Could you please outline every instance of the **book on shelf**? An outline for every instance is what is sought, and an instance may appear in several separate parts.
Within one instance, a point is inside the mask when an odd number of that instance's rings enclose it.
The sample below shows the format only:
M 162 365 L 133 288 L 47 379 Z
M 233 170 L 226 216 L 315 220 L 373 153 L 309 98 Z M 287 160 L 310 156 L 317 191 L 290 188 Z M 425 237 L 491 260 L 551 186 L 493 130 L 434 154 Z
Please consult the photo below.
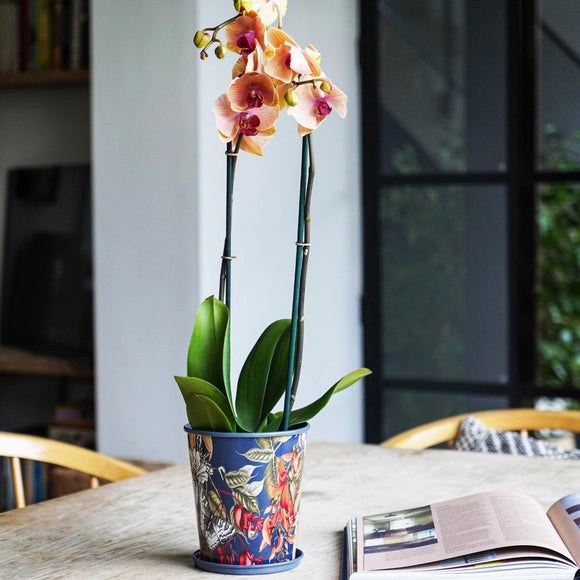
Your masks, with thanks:
M 536 500 L 526 495 L 513 492 L 486 492 L 441 502 L 372 515 L 355 517 L 347 522 L 344 533 L 342 580 L 389 580 L 446 579 L 465 580 L 479 577 L 504 580 L 519 579 L 572 580 L 580 576 L 580 491 L 557 500 L 546 513 Z
M 18 30 L 18 8 L 15 0 L 0 0 L 0 74 L 14 72 L 18 69 L 18 41 L 19 37 Z
M 24 72 L 74 70 L 87 69 L 89 64 L 89 0 L 0 0 L 0 74 Z

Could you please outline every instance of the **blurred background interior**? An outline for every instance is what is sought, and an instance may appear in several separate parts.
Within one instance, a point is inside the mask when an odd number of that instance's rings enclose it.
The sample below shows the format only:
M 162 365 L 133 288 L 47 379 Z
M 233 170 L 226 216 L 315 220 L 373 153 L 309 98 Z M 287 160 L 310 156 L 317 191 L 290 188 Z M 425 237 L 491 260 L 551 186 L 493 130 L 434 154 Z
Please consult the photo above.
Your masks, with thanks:
M 576 0 L 363 0 L 351 9 L 359 17 L 351 42 L 360 49 L 360 69 L 356 71 L 359 111 L 352 111 L 361 143 L 359 204 L 361 211 L 362 364 L 375 371 L 365 383 L 362 423 L 365 441 L 377 442 L 409 427 L 455 413 L 513 406 L 578 407 L 580 394 L 580 156 L 580 40 L 577 33 L 580 5 Z M 92 18 L 102 27 L 108 10 L 132 16 L 131 6 L 102 2 L 98 11 L 87 1 L 37 1 L 34 40 L 22 30 L 22 1 L 0 0 L 0 154 L 2 244 L 1 315 L 0 429 L 48 434 L 94 447 L 100 418 L 95 416 L 95 331 L 94 237 L 93 160 L 104 156 L 90 132 L 104 124 L 102 83 L 92 72 Z M 111 451 L 111 444 L 104 429 L 105 451 Z M 91 111 L 98 90 L 97 114 Z M 51 154 L 37 154 L 39 145 Z M 117 454 L 128 454 L 121 444 Z M 114 435 L 121 442 L 131 438 Z

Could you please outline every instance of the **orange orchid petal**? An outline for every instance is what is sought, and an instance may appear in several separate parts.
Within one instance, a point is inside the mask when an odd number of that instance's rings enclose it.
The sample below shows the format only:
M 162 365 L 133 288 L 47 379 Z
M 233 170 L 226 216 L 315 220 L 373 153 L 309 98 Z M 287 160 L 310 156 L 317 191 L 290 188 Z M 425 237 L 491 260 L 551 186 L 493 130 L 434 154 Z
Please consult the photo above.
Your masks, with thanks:
M 260 132 L 268 130 L 275 125 L 279 115 L 279 110 L 277 106 L 264 106 L 257 109 L 253 109 L 251 112 L 259 117 L 260 122 L 259 129 Z
M 320 53 L 310 44 L 305 51 L 287 34 L 282 30 L 275 28 L 268 29 L 268 36 L 269 47 L 274 48 L 274 55 L 269 57 L 264 67 L 264 71 L 271 76 L 283 82 L 289 82 L 298 75 L 312 75 L 316 76 L 320 75 Z M 266 52 L 270 55 L 270 48 Z
M 275 123 L 279 115 L 279 111 L 277 107 L 264 106 L 257 109 L 252 109 L 248 111 L 235 113 L 237 120 L 238 131 L 244 135 L 241 144 L 241 149 L 250 153 L 261 156 L 263 155 L 263 147 L 267 145 L 275 133 Z
M 232 68 L 232 79 L 242 75 L 247 71 L 248 63 L 248 56 L 243 54 L 236 62 Z
M 272 44 L 276 49 L 285 44 L 289 44 L 294 46 L 299 47 L 298 43 L 289 35 L 286 32 L 279 28 L 269 28 L 267 34 L 268 42 Z
M 322 76 L 322 71 L 320 67 L 321 55 L 319 51 L 314 47 L 312 45 L 308 45 L 304 50 L 304 55 L 308 62 L 313 76 Z
M 231 102 L 232 110 L 241 111 L 262 107 L 264 105 L 272 106 L 278 104 L 278 94 L 271 80 L 267 75 L 260 73 L 246 73 L 239 77 L 233 80 L 228 87 L 227 94 Z
M 270 130 L 263 133 L 259 133 L 258 135 L 250 137 L 245 136 L 242 140 L 240 148 L 245 151 L 254 155 L 263 156 L 263 149 L 270 141 L 272 137 L 275 132 L 275 128 L 273 126 Z
M 228 49 L 239 54 L 249 54 L 255 50 L 258 44 L 264 49 L 264 40 L 265 28 L 263 23 L 255 12 L 248 12 L 227 25 L 225 31 Z
M 348 98 L 346 94 L 335 86 L 334 85 L 331 92 L 329 95 L 330 102 L 332 103 L 334 109 L 341 118 L 345 118 L 347 113 L 347 104 Z
M 213 111 L 220 139 L 225 142 L 233 140 L 239 133 L 236 113 L 232 111 L 230 101 L 227 94 L 223 94 L 214 102 Z
M 317 91 L 310 85 L 302 85 L 294 89 L 298 97 L 298 103 L 296 106 L 288 108 L 288 114 L 295 118 L 296 121 L 305 128 L 312 130 L 316 128 L 318 124 L 317 114 L 315 108 L 316 107 Z
M 288 83 L 292 81 L 296 74 L 289 65 L 291 58 L 291 46 L 287 45 L 283 45 L 276 50 L 274 56 L 267 61 L 264 67 L 264 72 L 274 78 L 284 83 Z
M 297 47 L 291 47 L 290 52 L 290 58 L 289 67 L 298 74 L 302 74 L 306 75 L 312 73 L 313 67 L 316 71 L 316 63 L 310 60 L 306 55 L 303 50 Z

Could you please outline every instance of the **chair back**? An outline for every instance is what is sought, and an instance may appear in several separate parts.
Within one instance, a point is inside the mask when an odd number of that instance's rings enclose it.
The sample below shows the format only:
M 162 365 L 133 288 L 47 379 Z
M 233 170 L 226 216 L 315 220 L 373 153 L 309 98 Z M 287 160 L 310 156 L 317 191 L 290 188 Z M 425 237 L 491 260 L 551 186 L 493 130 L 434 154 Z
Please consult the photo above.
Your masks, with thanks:
M 127 478 L 144 474 L 145 470 L 130 463 L 78 446 L 42 437 L 4 432 L 0 432 L 0 457 L 9 457 L 11 469 L 11 478 L 14 491 L 15 504 L 17 508 L 24 507 L 26 503 L 22 470 L 21 459 L 37 461 L 71 469 L 90 475 L 90 488 L 98 487 L 99 479 L 107 481 L 117 481 Z
M 486 427 L 501 430 L 518 431 L 524 434 L 528 431 L 543 429 L 565 430 L 580 434 L 580 411 L 567 410 L 563 411 L 547 411 L 528 408 L 521 408 L 517 409 L 505 409 L 461 414 L 431 422 L 400 433 L 382 442 L 382 446 L 411 449 L 424 449 L 445 443 L 451 448 L 458 435 L 461 422 L 464 418 L 470 415 L 474 416 L 481 420 Z

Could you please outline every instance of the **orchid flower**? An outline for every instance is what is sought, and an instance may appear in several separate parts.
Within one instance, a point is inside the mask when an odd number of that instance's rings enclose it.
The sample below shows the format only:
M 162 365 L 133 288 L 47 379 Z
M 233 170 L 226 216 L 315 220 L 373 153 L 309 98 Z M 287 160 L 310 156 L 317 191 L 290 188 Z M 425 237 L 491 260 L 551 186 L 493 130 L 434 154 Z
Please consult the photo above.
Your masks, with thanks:
M 233 52 L 244 55 L 250 54 L 255 51 L 258 46 L 265 48 L 264 42 L 265 28 L 263 22 L 255 12 L 249 12 L 235 19 L 226 26 L 225 31 L 227 42 L 227 48 Z
M 263 105 L 259 107 L 241 111 L 232 110 L 232 104 L 227 94 L 223 94 L 216 100 L 213 109 L 219 136 L 223 143 L 236 142 L 242 135 L 241 149 L 253 154 L 263 156 L 262 149 L 271 139 L 275 131 L 275 123 L 279 115 L 279 108 L 275 106 Z
M 276 79 L 284 83 L 288 83 L 294 79 L 299 75 L 308 75 L 319 76 L 321 72 L 319 64 L 320 58 L 320 54 L 314 47 L 310 46 L 304 50 L 286 33 L 280 29 L 276 28 L 270 28 L 267 33 L 268 45 L 266 51 L 266 56 L 267 60 L 264 66 L 264 72 Z
M 347 111 L 347 95 L 335 86 L 329 87 L 329 92 L 327 93 L 320 88 L 321 83 L 305 83 L 296 87 L 295 91 L 297 98 L 297 105 L 288 108 L 288 114 L 292 116 L 297 122 L 300 136 L 304 136 L 315 130 L 330 114 L 334 109 L 341 118 L 345 118 Z
M 227 90 L 227 94 L 230 100 L 231 106 L 234 111 L 243 111 L 261 107 L 262 105 L 275 106 L 278 104 L 278 94 L 274 85 L 270 77 L 265 74 L 257 73 L 246 73 L 241 76 L 234 79 L 230 84 Z

